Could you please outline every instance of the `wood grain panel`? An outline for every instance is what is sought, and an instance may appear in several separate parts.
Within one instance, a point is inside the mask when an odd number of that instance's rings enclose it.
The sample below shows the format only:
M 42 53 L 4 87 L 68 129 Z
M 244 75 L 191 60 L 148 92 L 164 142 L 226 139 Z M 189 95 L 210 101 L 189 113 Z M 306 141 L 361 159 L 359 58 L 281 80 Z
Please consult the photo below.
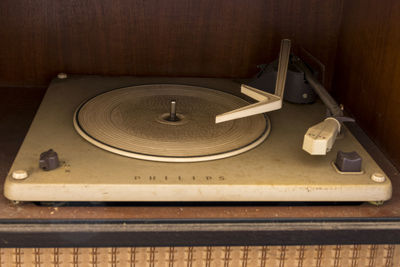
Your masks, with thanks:
M 385 1 L 373 0 L 358 0 L 344 2 L 342 27 L 338 46 L 334 88 L 340 100 L 344 103 L 346 108 L 354 115 L 358 122 L 385 153 L 392 159 L 396 166 L 400 169 L 400 51 L 399 47 L 400 41 L 400 2 L 396 0 Z
M 297 48 L 301 46 L 315 55 L 327 66 L 327 86 L 332 78 L 342 0 L 329 0 L 325 1 L 311 0 L 227 0 L 215 1 L 209 0 L 169 1 L 151 0 L 143 1 L 73 0 L 69 1 L 55 0 L 2 0 L 0 6 L 0 85 L 15 86 L 30 86 L 45 85 L 59 72 L 86 74 L 157 76 L 248 77 L 255 73 L 257 64 L 269 62 L 278 56 L 280 38 L 291 38 Z

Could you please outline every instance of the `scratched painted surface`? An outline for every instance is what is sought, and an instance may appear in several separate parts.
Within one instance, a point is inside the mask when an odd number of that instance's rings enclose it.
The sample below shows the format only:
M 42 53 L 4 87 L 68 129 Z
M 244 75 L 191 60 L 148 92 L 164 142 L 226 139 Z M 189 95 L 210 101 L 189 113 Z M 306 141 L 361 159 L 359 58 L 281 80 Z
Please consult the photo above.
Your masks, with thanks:
M 71 124 L 74 111 L 87 98 L 109 90 L 140 82 L 135 78 L 125 77 L 125 79 L 93 76 L 78 76 L 63 80 L 55 80 L 50 86 L 13 166 L 13 170 L 26 169 L 30 174 L 30 178 L 16 182 L 8 177 L 5 187 L 5 195 L 13 200 L 50 201 L 194 201 L 377 201 L 390 199 L 391 193 L 391 185 L 388 179 L 383 183 L 376 183 L 369 178 L 374 173 L 382 171 L 362 147 L 348 131 L 343 131 L 343 137 L 337 140 L 332 151 L 324 157 L 314 157 L 301 150 L 303 137 L 308 127 L 322 121 L 326 108 L 320 103 L 309 105 L 295 105 L 286 103 L 282 109 L 270 114 L 272 127 L 271 133 L 267 140 L 255 148 L 240 155 L 218 160 L 190 163 L 167 163 L 133 159 L 105 151 L 91 144 L 79 136 Z M 363 157 L 363 174 L 350 176 L 337 173 L 330 164 L 335 160 L 337 150 L 356 151 Z M 66 163 L 60 168 L 48 172 L 38 169 L 36 156 L 42 151 L 46 151 L 49 146 L 59 153 L 61 158 Z M 228 81 L 220 80 L 221 87 L 237 91 L 240 85 Z M 237 132 L 245 135 L 245 130 Z
M 52 219 L 94 219 L 98 218 L 119 219 L 136 219 L 169 218 L 181 219 L 194 218 L 203 219 L 214 218 L 329 218 L 355 217 L 360 218 L 387 218 L 400 216 L 400 195 L 398 190 L 394 190 L 393 198 L 382 206 L 376 207 L 366 203 L 354 206 L 344 205 L 328 206 L 267 205 L 258 203 L 236 204 L 228 206 L 221 203 L 217 203 L 202 205 L 183 205 L 179 203 L 167 205 L 158 204 L 150 205 L 141 205 L 137 204 L 130 206 L 107 206 L 54 207 L 48 207 L 38 206 L 31 203 L 12 204 L 2 196 L 0 196 L 0 219 L 27 219 L 31 218 Z M 35 94 L 37 89 L 21 88 L 17 90 L 13 88 L 1 88 L 5 93 L 0 100 L 1 117 L 1 126 L 4 130 L 0 143 L 2 148 L 0 152 L 1 159 L 0 164 L 0 172 L 1 180 L 5 178 L 13 160 L 22 141 L 41 99 L 40 95 Z M 389 165 L 386 170 L 392 179 L 394 188 L 398 188 L 400 180 L 398 172 Z M 213 88 L 220 85 L 216 80 L 208 79 L 204 86 Z M 187 79 L 184 84 L 200 84 L 200 79 Z M 388 166 L 384 157 L 380 156 L 378 160 L 382 166 Z M 170 78 L 164 82 L 176 83 L 178 80 Z M 143 83 L 151 83 L 153 78 L 143 79 Z M 4 112 L 12 108 L 16 112 L 6 112 Z M 369 145 L 375 152 L 379 152 L 373 146 Z M 0 183 L 1 189 L 4 183 Z

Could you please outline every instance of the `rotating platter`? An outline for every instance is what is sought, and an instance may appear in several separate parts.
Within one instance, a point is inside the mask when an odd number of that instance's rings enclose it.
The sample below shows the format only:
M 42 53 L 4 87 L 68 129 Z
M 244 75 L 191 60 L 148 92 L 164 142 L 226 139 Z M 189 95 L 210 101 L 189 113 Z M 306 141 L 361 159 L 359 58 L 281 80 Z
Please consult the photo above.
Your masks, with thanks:
M 191 162 L 213 160 L 233 156 L 248 151 L 263 142 L 269 134 L 270 126 L 268 118 L 263 115 L 259 115 L 227 122 L 216 124 L 215 119 L 216 115 L 250 104 L 248 102 L 231 94 L 203 87 L 171 84 L 155 84 L 134 86 L 113 90 L 96 96 L 83 103 L 77 110 L 74 116 L 74 126 L 78 133 L 89 142 L 101 148 L 114 153 L 134 158 L 156 161 L 173 162 Z

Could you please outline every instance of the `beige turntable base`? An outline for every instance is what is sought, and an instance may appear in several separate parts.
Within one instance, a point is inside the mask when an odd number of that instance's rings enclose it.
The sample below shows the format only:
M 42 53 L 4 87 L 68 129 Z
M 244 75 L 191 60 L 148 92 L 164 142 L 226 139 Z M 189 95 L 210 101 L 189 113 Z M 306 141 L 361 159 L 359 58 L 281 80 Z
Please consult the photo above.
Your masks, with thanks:
M 332 151 L 325 156 L 311 156 L 301 149 L 304 134 L 308 128 L 321 120 L 326 110 L 320 102 L 312 105 L 294 105 L 286 103 L 282 109 L 269 114 L 271 121 L 271 131 L 269 136 L 263 143 L 251 150 L 236 156 L 211 161 L 187 163 L 157 162 L 131 158 L 111 153 L 89 143 L 75 131 L 72 120 L 75 110 L 82 102 L 95 96 L 113 89 L 149 83 L 149 78 L 118 77 L 78 76 L 61 80 L 54 80 L 51 84 L 6 179 L 4 191 L 6 197 L 12 200 L 27 201 L 385 201 L 391 197 L 391 184 L 388 178 L 382 183 L 375 182 L 370 178 L 373 173 L 384 173 L 350 133 L 344 128 L 342 137 L 337 140 Z M 364 174 L 350 175 L 338 174 L 331 165 L 338 150 L 347 151 L 356 151 L 362 156 Z M 54 171 L 44 171 L 38 168 L 39 154 L 51 148 L 57 152 L 63 165 Z M 239 85 L 230 81 L 216 79 L 210 88 L 233 93 L 239 95 Z M 26 170 L 29 176 L 25 179 L 18 180 L 11 177 L 11 173 L 16 170 Z M 152 79 L 151 83 L 162 84 L 164 79 Z M 176 83 L 184 83 L 185 79 L 176 79 Z M 201 86 L 201 78 L 197 84 L 190 85 Z

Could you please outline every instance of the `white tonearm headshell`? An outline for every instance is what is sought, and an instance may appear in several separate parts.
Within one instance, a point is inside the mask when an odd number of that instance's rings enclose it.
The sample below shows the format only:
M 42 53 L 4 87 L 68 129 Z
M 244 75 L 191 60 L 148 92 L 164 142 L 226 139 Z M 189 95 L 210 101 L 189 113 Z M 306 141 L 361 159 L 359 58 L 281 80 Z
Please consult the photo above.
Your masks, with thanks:
M 292 64 L 300 71 L 304 73 L 305 79 L 317 94 L 328 109 L 330 116 L 323 121 L 309 128 L 304 136 L 303 145 L 303 150 L 312 155 L 324 155 L 330 151 L 341 129 L 341 122 L 346 121 L 354 121 L 352 118 L 344 117 L 342 109 L 328 92 L 321 83 L 318 82 L 308 67 L 296 56 L 291 56 Z

